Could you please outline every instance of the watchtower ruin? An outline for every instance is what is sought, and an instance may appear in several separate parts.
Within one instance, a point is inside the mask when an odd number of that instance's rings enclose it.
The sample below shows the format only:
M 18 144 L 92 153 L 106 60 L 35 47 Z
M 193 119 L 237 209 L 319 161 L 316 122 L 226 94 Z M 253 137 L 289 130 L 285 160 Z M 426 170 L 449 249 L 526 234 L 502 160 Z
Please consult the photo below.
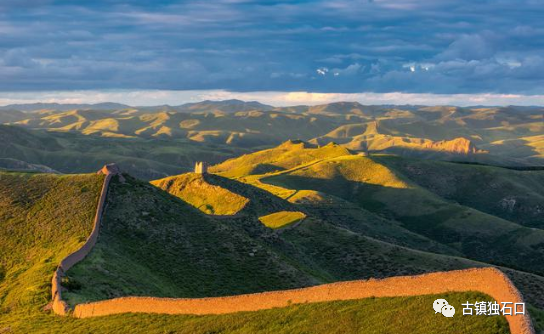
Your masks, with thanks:
M 195 164 L 195 168 L 194 172 L 198 174 L 207 174 L 208 164 L 205 162 L 196 162 Z

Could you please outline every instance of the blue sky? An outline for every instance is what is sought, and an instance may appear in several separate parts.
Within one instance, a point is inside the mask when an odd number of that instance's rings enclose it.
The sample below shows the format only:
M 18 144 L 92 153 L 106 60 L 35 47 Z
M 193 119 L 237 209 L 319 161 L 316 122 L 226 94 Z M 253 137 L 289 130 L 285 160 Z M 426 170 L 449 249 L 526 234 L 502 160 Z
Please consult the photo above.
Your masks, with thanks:
M 309 92 L 314 94 L 298 95 L 311 100 L 320 97 L 355 99 L 371 96 L 429 97 L 448 98 L 461 104 L 480 99 L 487 104 L 509 98 L 517 104 L 544 103 L 544 7 L 541 0 L 498 0 L 494 1 L 462 0 L 399 0 L 259 1 L 237 0 L 201 1 L 131 1 L 103 0 L 87 1 L 1 0 L 0 8 L 0 102 L 39 99 L 73 99 L 77 97 L 93 101 L 133 92 L 150 92 L 149 96 L 178 96 L 178 100 L 193 100 L 202 96 L 250 97 L 277 96 L 278 102 L 292 92 Z

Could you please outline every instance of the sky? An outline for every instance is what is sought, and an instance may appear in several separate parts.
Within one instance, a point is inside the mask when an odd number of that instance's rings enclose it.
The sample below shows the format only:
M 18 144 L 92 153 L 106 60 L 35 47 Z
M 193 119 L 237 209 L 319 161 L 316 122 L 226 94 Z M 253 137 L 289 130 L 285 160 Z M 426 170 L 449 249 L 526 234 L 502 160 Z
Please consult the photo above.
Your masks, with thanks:
M 275 105 L 323 103 L 342 100 L 355 100 L 363 103 L 489 105 L 544 105 L 544 8 L 542 0 L 325 0 L 294 0 L 142 1 L 96 0 L 92 1 L 0 0 L 0 104 L 33 102 L 98 102 L 111 101 L 137 105 L 175 104 L 202 99 L 236 98 L 261 101 Z

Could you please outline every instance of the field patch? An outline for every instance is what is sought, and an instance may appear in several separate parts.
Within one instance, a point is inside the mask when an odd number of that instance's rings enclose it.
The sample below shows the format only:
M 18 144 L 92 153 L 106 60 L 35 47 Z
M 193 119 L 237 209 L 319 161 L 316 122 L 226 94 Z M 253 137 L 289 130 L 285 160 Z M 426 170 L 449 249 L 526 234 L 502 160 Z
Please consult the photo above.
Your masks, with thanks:
M 259 216 L 259 220 L 266 226 L 273 229 L 279 229 L 300 222 L 305 218 L 306 218 L 306 214 L 300 212 L 284 211 L 273 213 L 272 214 L 260 217 Z

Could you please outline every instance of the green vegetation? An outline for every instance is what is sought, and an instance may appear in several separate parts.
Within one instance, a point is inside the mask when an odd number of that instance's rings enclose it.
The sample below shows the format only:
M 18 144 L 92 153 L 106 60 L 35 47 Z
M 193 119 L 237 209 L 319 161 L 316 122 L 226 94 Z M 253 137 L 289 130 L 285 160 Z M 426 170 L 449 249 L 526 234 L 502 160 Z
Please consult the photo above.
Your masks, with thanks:
M 397 170 L 419 185 L 448 200 L 452 200 L 463 205 L 524 225 L 534 227 L 544 227 L 544 212 L 541 207 L 544 202 L 544 172 L 536 170 L 521 171 L 496 167 L 461 164 L 454 164 L 443 162 L 407 159 L 390 156 L 377 157 L 378 162 Z
M 513 166 L 542 165 L 544 157 L 543 125 L 542 111 L 536 108 L 510 107 L 503 108 L 403 107 L 364 106 L 358 103 L 333 103 L 314 107 L 303 106 L 279 108 L 237 101 L 198 103 L 190 106 L 139 108 L 116 105 L 106 105 L 96 110 L 75 106 L 50 106 L 51 110 L 36 110 L 32 112 L 0 111 L 0 123 L 0 158 L 17 159 L 23 164 L 41 165 L 65 173 L 94 171 L 106 163 L 115 162 L 132 175 L 147 180 L 162 178 L 190 171 L 196 160 L 218 163 L 243 154 L 272 147 L 286 141 L 298 145 L 297 139 L 308 141 L 305 146 L 324 146 L 334 142 L 340 144 L 344 152 L 335 147 L 339 155 L 345 155 L 347 150 L 381 152 L 421 158 L 454 160 Z M 287 169 L 308 161 L 306 151 L 299 159 L 296 152 L 284 148 L 284 153 L 292 155 L 292 162 L 278 149 L 247 156 L 244 164 L 234 167 L 228 164 L 218 166 L 215 171 L 229 177 L 262 174 Z
M 266 226 L 273 229 L 277 229 L 285 227 L 299 222 L 303 220 L 306 216 L 305 214 L 301 212 L 283 211 L 264 216 L 260 217 L 259 216 L 259 220 Z
M 0 172 L 0 330 L 13 324 L 27 322 L 28 318 L 37 319 L 46 316 L 42 308 L 47 305 L 51 297 L 51 278 L 56 267 L 63 258 L 80 247 L 91 232 L 94 215 L 104 176 L 92 175 L 78 175 L 62 176 L 42 174 Z
M 74 319 L 49 316 L 44 318 L 41 323 L 18 323 L 11 326 L 16 333 L 40 333 L 63 332 L 94 333 L 98 332 L 119 333 L 185 333 L 189 334 L 220 333 L 246 334 L 261 333 L 335 333 L 339 334 L 350 333 L 388 333 L 392 334 L 411 333 L 444 333 L 505 334 L 510 332 L 505 318 L 501 316 L 465 316 L 459 315 L 462 309 L 461 303 L 491 300 L 483 294 L 467 292 L 450 294 L 395 298 L 372 298 L 359 300 L 296 305 L 288 307 L 261 311 L 209 316 L 181 316 L 131 314 L 84 319 Z M 452 318 L 446 318 L 440 314 L 434 314 L 431 307 L 434 300 L 439 297 L 447 299 L 456 309 L 456 315 Z
M 162 189 L 192 205 L 207 214 L 216 215 L 233 215 L 239 213 L 250 201 L 246 198 L 221 187 L 210 184 L 206 181 L 204 175 L 200 174 L 189 173 L 184 175 L 171 177 L 151 182 L 154 185 Z
M 190 171 L 197 160 L 204 160 L 212 163 L 221 161 L 247 151 L 244 149 L 212 144 L 203 144 L 183 139 L 120 138 L 100 137 L 92 135 L 86 136 L 71 132 L 59 132 L 31 131 L 15 126 L 0 125 L 0 158 L 7 158 L 18 161 L 17 165 L 41 165 L 40 171 L 45 171 L 44 165 L 62 173 L 87 173 L 96 171 L 107 163 L 115 162 L 126 172 L 143 179 L 154 179 Z M 0 161 L 0 168 L 4 165 Z
M 495 265 L 505 272 L 522 292 L 538 328 L 542 328 L 544 303 L 544 233 L 543 229 L 544 171 L 507 169 L 482 165 L 420 160 L 382 154 L 358 155 L 355 151 L 368 149 L 413 156 L 520 165 L 542 161 L 540 115 L 506 108 L 473 109 L 448 107 L 394 109 L 346 104 L 261 110 L 195 105 L 184 114 L 177 110 L 57 111 L 29 114 L 17 124 L 30 129 L 45 128 L 48 132 L 0 125 L 0 168 L 52 172 L 48 167 L 61 171 L 94 171 L 106 162 L 116 161 L 123 170 L 146 180 L 189 171 L 195 161 L 222 162 L 210 168 L 211 175 L 183 174 L 147 183 L 126 175 L 126 182 L 113 178 L 98 243 L 89 256 L 70 270 L 62 281 L 69 304 L 134 295 L 165 297 L 206 297 L 295 288 L 346 280 L 384 277 Z M 79 247 L 89 234 L 103 175 L 50 175 L 30 173 L 0 172 L 0 333 L 54 332 L 211 333 L 253 333 L 360 332 L 362 328 L 369 333 L 441 332 L 502 333 L 508 331 L 503 317 L 456 317 L 450 320 L 429 311 L 434 297 L 386 298 L 302 305 L 257 312 L 215 316 L 124 315 L 80 320 L 56 317 L 48 309 L 51 275 L 60 259 Z M 461 302 L 485 297 L 469 292 L 446 296 L 459 312 Z M 298 137 L 312 141 L 291 140 L 271 149 L 273 143 Z M 504 152 L 515 152 L 515 159 L 506 158 Z M 491 153 L 477 152 L 475 145 Z M 255 148 L 269 148 L 250 154 Z
M 79 247 L 90 232 L 103 177 L 95 175 L 77 175 L 63 176 L 17 173 L 0 173 L 1 224 L 0 235 L 1 265 L 0 294 L 2 302 L 0 312 L 0 331 L 7 333 L 48 333 L 67 332 L 90 333 L 104 332 L 131 333 L 161 333 L 167 332 L 188 333 L 208 333 L 212 332 L 247 333 L 273 332 L 280 333 L 301 333 L 311 331 L 338 333 L 351 333 L 363 328 L 374 328 L 377 332 L 400 333 L 417 330 L 425 331 L 438 328 L 443 333 L 458 332 L 459 328 L 467 329 L 474 333 L 509 333 L 504 317 L 460 317 L 452 319 L 435 316 L 428 309 L 435 297 L 425 296 L 402 298 L 387 298 L 299 305 L 281 309 L 213 316 L 174 316 L 133 314 L 84 319 L 55 316 L 46 306 L 50 300 L 50 283 L 52 272 L 62 258 Z M 148 214 L 149 219 L 158 217 L 154 215 L 164 209 L 162 201 L 176 203 L 186 210 L 181 216 L 189 216 L 185 222 L 200 217 L 199 224 L 207 224 L 205 218 L 189 207 L 150 186 L 129 179 L 128 184 L 115 183 L 113 196 L 128 196 L 124 204 L 133 201 L 148 190 L 155 195 L 149 195 L 133 205 L 137 206 L 149 201 L 149 206 L 158 205 L 157 210 Z M 467 300 L 485 300 L 485 296 L 471 293 L 445 295 L 454 307 Z M 85 289 L 78 281 L 68 277 L 64 282 L 66 289 Z M 163 240 L 165 248 L 176 240 Z M 337 323 L 330 322 L 331 316 L 342 320 Z M 106 232 L 100 240 L 111 238 Z M 147 262 L 142 261 L 135 269 L 140 268 Z M 130 189 L 136 192 L 132 195 L 126 193 Z M 143 278 L 148 272 L 140 272 Z M 117 251 L 123 248 L 113 246 Z
M 111 188 L 99 240 L 88 257 L 67 272 L 70 279 L 80 284 L 82 288 L 63 294 L 71 304 L 86 301 L 106 299 L 119 296 L 144 295 L 167 297 L 194 297 L 217 296 L 292 288 L 317 284 L 315 279 L 304 274 L 300 269 L 285 260 L 260 240 L 253 238 L 242 227 L 248 218 L 213 219 L 179 199 L 151 185 L 127 176 L 127 182 L 112 181 Z M 251 224 L 265 233 L 267 229 L 256 220 Z
M 298 259 L 324 280 L 347 279 L 355 277 L 399 275 L 494 264 L 539 274 L 543 271 L 540 259 L 543 231 L 520 226 L 534 224 L 539 220 L 538 200 L 543 194 L 541 185 L 542 171 L 522 171 L 486 166 L 417 160 L 381 155 L 365 157 L 348 153 L 339 157 L 333 149 L 339 145 L 330 144 L 324 147 L 304 147 L 304 143 L 288 143 L 277 148 L 230 160 L 211 169 L 267 191 L 294 204 L 308 215 L 305 223 L 281 235 L 282 240 L 296 245 L 297 252 L 288 253 Z M 530 302 L 543 308 L 542 295 L 537 286 L 543 286 L 544 280 L 541 276 L 503 268 Z M 278 166 L 286 166 L 264 174 L 253 174 L 254 167 L 266 159 Z M 518 207 L 511 213 L 496 207 L 500 200 L 514 194 Z M 366 268 L 360 271 L 341 272 L 342 265 L 351 268 Z M 298 161 L 291 158 L 295 151 L 304 158 Z M 459 261 L 460 258 L 471 258 L 481 262 Z M 468 191 L 476 194 L 462 197 Z M 536 214 L 532 216 L 525 214 L 531 210 Z M 281 152 L 274 159 L 274 151 Z
M 346 156 L 316 162 L 303 167 L 281 172 L 276 175 L 261 178 L 263 182 L 291 189 L 310 189 L 334 195 L 357 204 L 363 208 L 387 218 L 399 221 L 409 230 L 455 249 L 468 258 L 518 268 L 540 274 L 544 273 L 544 264 L 537 260 L 542 252 L 540 245 L 544 243 L 544 230 L 526 228 L 513 222 L 464 206 L 448 201 L 417 185 L 407 177 L 381 162 L 388 159 L 380 157 L 368 158 L 358 156 Z M 524 185 L 536 193 L 544 194 L 544 189 L 538 184 L 531 186 L 535 179 L 544 177 L 541 171 L 527 172 Z M 434 179 L 430 173 L 424 180 L 434 189 L 445 181 L 437 171 Z M 463 167 L 476 169 L 473 174 L 482 175 L 478 170 L 490 167 L 464 165 Z M 518 180 L 524 172 L 511 171 L 502 176 L 507 180 L 509 175 L 516 175 Z M 470 173 L 454 174 L 458 165 L 449 163 L 452 167 L 447 173 L 466 176 Z M 541 215 L 538 211 L 538 204 L 533 202 L 536 214 Z M 543 195 L 535 195 L 535 201 Z M 496 185 L 492 191 L 497 194 Z M 418 168 L 408 165 L 408 169 Z M 507 186 L 502 189 L 511 189 Z M 470 195 L 466 198 L 470 201 Z

